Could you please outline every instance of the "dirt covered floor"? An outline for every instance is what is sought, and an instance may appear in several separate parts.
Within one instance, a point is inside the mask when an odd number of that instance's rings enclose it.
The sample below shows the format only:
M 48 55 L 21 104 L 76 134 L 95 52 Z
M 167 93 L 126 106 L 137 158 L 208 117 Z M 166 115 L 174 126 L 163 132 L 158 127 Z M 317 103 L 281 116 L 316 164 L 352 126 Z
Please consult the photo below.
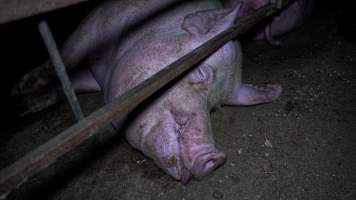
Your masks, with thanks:
M 228 159 L 225 165 L 201 181 L 192 180 L 189 184 L 184 186 L 169 177 L 140 153 L 132 149 L 124 139 L 110 127 L 104 130 L 97 136 L 91 139 L 41 174 L 33 178 L 22 188 L 10 196 L 10 199 L 52 199 L 56 200 L 73 199 L 151 199 L 188 200 L 193 199 L 233 199 L 264 200 L 269 199 L 356 200 L 356 44 L 347 42 L 337 33 L 334 16 L 321 9 L 300 29 L 283 38 L 283 47 L 273 48 L 260 41 L 244 45 L 244 82 L 261 83 L 269 81 L 279 82 L 284 86 L 284 92 L 280 99 L 274 103 L 251 107 L 225 107 L 212 113 L 212 122 L 215 139 L 218 147 L 227 153 Z M 74 123 L 74 119 L 68 105 L 63 103 L 38 114 L 18 120 L 17 130 L 9 137 L 0 139 L 0 168 L 4 167 Z M 94 95 L 81 95 L 80 100 L 87 114 L 103 105 L 100 94 Z

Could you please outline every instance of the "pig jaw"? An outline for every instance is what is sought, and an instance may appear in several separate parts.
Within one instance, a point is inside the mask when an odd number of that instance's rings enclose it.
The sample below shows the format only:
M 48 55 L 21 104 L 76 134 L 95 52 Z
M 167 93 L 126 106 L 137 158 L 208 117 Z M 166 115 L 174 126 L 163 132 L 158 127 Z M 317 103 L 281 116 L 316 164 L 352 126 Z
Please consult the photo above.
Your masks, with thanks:
M 177 136 L 177 125 L 172 114 L 168 110 L 160 111 L 150 108 L 148 108 L 130 126 L 126 132 L 126 138 L 133 147 L 143 152 L 147 156 L 154 160 L 157 165 L 175 179 L 184 181 L 186 182 L 190 176 L 189 170 L 186 169 L 181 158 L 181 153 L 178 134 Z

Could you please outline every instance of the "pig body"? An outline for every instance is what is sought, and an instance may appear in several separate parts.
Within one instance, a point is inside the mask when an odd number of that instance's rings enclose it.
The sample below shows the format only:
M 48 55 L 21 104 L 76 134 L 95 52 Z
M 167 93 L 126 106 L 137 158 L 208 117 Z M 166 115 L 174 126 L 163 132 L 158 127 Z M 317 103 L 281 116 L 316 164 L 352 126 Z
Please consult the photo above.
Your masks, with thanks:
M 225 162 L 225 154 L 215 148 L 210 126 L 209 112 L 212 107 L 217 106 L 228 97 L 236 85 L 241 81 L 239 76 L 242 58 L 240 47 L 234 42 L 230 42 L 199 65 L 197 69 L 185 77 L 166 92 L 138 115 L 136 119 L 128 126 L 125 135 L 129 143 L 151 158 L 166 172 L 176 179 L 186 183 L 192 175 L 198 179 L 209 173 Z M 216 26 L 220 20 L 213 19 L 203 22 L 211 15 L 220 15 L 226 17 L 218 12 L 229 12 L 218 9 L 222 7 L 218 1 L 204 1 L 195 1 L 180 4 L 148 22 L 131 34 L 122 44 L 126 52 L 120 53 L 121 49 L 112 49 L 110 53 L 105 53 L 105 57 L 101 60 L 106 63 L 109 59 L 106 55 L 124 55 L 120 58 L 114 57 L 109 60 L 117 62 L 111 68 L 103 69 L 101 61 L 92 66 L 94 72 L 100 72 L 94 75 L 104 90 L 105 98 L 108 102 L 127 91 L 159 71 L 165 66 L 177 59 L 203 42 L 218 32 L 208 32 L 215 27 L 216 31 L 223 30 L 223 24 Z M 211 10 L 206 13 L 199 13 L 204 16 L 194 15 L 197 11 Z M 198 27 L 204 23 L 213 23 L 208 27 Z M 116 127 L 120 126 L 118 121 L 112 123 Z M 101 69 L 108 73 L 102 77 Z M 231 18 L 229 23 L 230 25 L 236 16 Z M 193 29 L 197 27 L 203 31 Z M 192 13 L 191 18 L 186 16 Z
M 89 69 L 71 78 L 76 91 L 103 91 L 106 102 L 110 102 L 114 98 L 121 95 L 159 71 L 169 64 L 225 29 L 232 25 L 239 13 L 241 5 L 237 4 L 229 8 L 222 8 L 221 2 L 216 0 L 205 0 L 183 1 L 156 12 L 141 23 L 129 23 L 135 18 L 161 2 L 156 0 L 138 1 L 121 0 L 123 1 L 109 1 L 95 11 L 82 24 L 69 39 L 62 52 L 66 63 L 71 64 L 80 62 L 81 57 L 88 56 L 91 62 Z M 230 105 L 253 105 L 272 101 L 279 97 L 282 88 L 278 84 L 259 87 L 242 83 L 241 76 L 242 54 L 238 41 L 230 41 L 202 62 L 192 71 L 166 91 L 157 99 L 141 111 L 133 121 L 126 125 L 125 136 L 130 144 L 152 159 L 165 171 L 174 178 L 185 183 L 192 177 L 200 178 L 210 173 L 224 163 L 226 155 L 215 147 L 210 126 L 210 110 L 223 104 Z M 105 9 L 112 11 L 123 5 L 132 11 L 124 10 L 125 16 L 121 16 L 114 12 L 105 12 Z M 116 19 L 123 23 L 127 23 L 130 27 L 114 25 Z M 120 122 L 113 120 L 112 125 L 117 128 L 121 127 Z M 110 25 L 120 27 L 114 29 Z M 121 18 L 126 16 L 126 22 Z

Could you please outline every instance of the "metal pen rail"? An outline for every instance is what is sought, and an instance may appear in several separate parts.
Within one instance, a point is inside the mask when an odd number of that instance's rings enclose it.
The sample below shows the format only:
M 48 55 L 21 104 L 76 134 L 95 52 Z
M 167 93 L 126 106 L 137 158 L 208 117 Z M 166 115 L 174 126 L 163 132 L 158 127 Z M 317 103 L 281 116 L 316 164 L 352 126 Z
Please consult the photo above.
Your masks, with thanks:
M 11 22 L 43 13 L 73 5 L 89 1 L 90 0 L 1 0 L 0 13 L 0 25 Z
M 45 169 L 56 161 L 60 157 L 72 150 L 76 147 L 95 134 L 100 133 L 100 130 L 110 123 L 113 119 L 117 120 L 121 120 L 139 104 L 151 95 L 181 75 L 194 67 L 198 63 L 229 41 L 244 33 L 255 24 L 262 19 L 271 15 L 277 11 L 281 7 L 287 4 L 289 0 L 285 0 L 279 5 L 274 3 L 264 6 L 248 16 L 239 18 L 238 23 L 212 38 L 169 65 L 162 70 L 129 91 L 118 97 L 108 104 L 78 122 L 44 144 L 29 153 L 17 161 L 0 172 L 0 199 L 5 199 L 9 193 L 19 187 L 32 177 Z M 72 98 L 77 99 L 70 94 L 68 99 Z M 68 76 L 64 70 L 64 76 Z

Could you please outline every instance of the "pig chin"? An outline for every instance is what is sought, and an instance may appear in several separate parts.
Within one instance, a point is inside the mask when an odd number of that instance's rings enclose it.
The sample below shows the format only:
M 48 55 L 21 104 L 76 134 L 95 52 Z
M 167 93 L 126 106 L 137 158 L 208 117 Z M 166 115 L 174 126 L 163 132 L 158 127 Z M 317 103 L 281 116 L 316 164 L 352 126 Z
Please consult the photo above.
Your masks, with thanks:
M 184 164 L 181 154 L 179 139 L 176 131 L 172 128 L 171 124 L 167 125 L 160 123 L 145 136 L 144 142 L 139 149 L 145 154 L 154 160 L 157 165 L 172 177 L 177 180 L 180 180 L 183 184 L 187 183 L 189 179 L 191 174 L 188 168 Z
M 177 125 L 175 122 L 173 117 L 170 112 L 165 111 L 157 115 L 153 112 L 148 112 L 148 115 L 144 115 L 135 122 L 129 128 L 126 132 L 126 138 L 131 145 L 135 148 L 143 152 L 147 156 L 151 158 L 157 165 L 172 177 L 177 180 L 181 180 L 183 183 L 187 182 L 190 176 L 190 172 L 185 166 L 182 161 L 180 145 L 177 130 Z

